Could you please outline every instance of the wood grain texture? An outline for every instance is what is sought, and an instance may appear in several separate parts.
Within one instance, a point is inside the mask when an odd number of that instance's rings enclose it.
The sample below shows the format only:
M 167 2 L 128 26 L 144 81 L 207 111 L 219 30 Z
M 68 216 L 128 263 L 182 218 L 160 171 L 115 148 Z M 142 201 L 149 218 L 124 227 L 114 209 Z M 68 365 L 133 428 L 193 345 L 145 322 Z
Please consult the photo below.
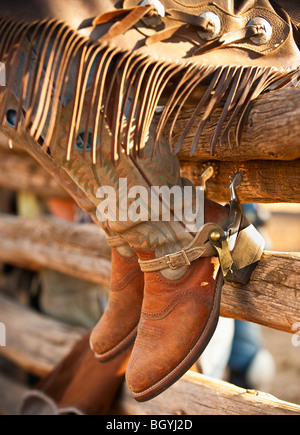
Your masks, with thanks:
M 0 353 L 7 358 L 31 373 L 41 377 L 46 376 L 61 359 L 64 358 L 84 332 L 83 328 L 75 328 L 57 321 L 28 309 L 9 300 L 0 295 L 0 319 L 6 326 L 7 342 L 7 346 L 0 348 Z
M 178 381 L 162 394 L 148 402 L 140 403 L 135 401 L 125 383 L 122 392 L 114 408 L 113 412 L 120 415 L 250 415 L 300 415 L 300 406 L 281 401 L 274 397 L 257 391 L 243 389 L 222 381 L 214 380 L 205 376 L 189 371 Z M 7 347 L 1 348 L 0 352 L 19 366 L 38 376 L 44 377 L 67 355 L 75 343 L 85 333 L 81 329 L 68 326 L 12 302 L 0 296 L 0 318 L 6 323 L 8 332 Z M 16 412 L 15 407 L 26 390 L 19 385 L 13 386 L 6 380 L 2 378 L 0 373 L 0 408 L 4 411 Z M 1 393 L 2 387 L 11 389 L 9 393 Z M 16 394 L 21 394 L 17 398 Z
M 48 268 L 99 284 L 109 287 L 110 279 L 110 249 L 107 244 L 105 232 L 93 224 L 74 224 L 53 218 L 44 218 L 24 219 L 6 215 L 0 215 L 0 236 L 1 242 L 0 261 L 9 263 L 35 270 L 43 268 Z
M 221 315 L 225 317 L 235 318 L 252 322 L 286 332 L 293 333 L 293 324 L 299 322 L 300 318 L 300 253 L 291 253 L 265 252 L 255 271 L 254 272 L 250 281 L 247 285 L 243 286 L 236 284 L 224 284 L 221 305 Z
M 300 202 L 300 132 L 299 122 L 300 108 L 299 104 L 300 90 L 296 88 L 266 93 L 253 102 L 249 111 L 240 147 L 236 145 L 233 136 L 231 142 L 217 148 L 213 157 L 209 149 L 209 138 L 216 125 L 218 112 L 212 116 L 200 142 L 196 153 L 191 158 L 190 150 L 194 131 L 189 134 L 182 150 L 178 155 L 182 169 L 182 175 L 190 179 L 195 185 L 199 185 L 199 178 L 204 168 L 211 163 L 215 166 L 216 176 L 208 182 L 208 194 L 212 199 L 222 202 L 228 200 L 228 187 L 232 174 L 238 171 L 243 172 L 244 180 L 239 191 L 242 202 Z M 0 186 L 14 190 L 22 190 L 30 191 L 42 197 L 68 197 L 67 190 L 71 196 L 78 195 L 78 189 L 70 184 L 70 180 L 66 182 L 66 176 L 57 169 L 38 149 L 28 148 L 31 152 L 32 158 L 14 143 L 14 150 L 9 150 L 7 140 L 4 136 L 0 136 Z M 177 121 L 175 126 L 173 142 L 175 143 L 192 113 L 191 109 L 185 107 Z M 172 118 L 166 127 L 165 135 L 167 138 Z M 83 198 L 79 200 L 85 208 L 94 208 L 84 203 Z
M 217 146 L 214 156 L 211 155 L 209 143 L 222 109 L 217 109 L 210 119 L 200 139 L 197 150 L 194 155 L 190 156 L 191 144 L 197 127 L 201 118 L 201 113 L 196 120 L 194 126 L 187 137 L 183 147 L 178 155 L 181 161 L 204 161 L 212 159 L 222 161 L 274 160 L 294 160 L 300 158 L 300 129 L 299 125 L 300 107 L 299 103 L 300 95 L 300 88 L 290 88 L 263 94 L 251 104 L 247 115 L 240 146 L 237 145 L 234 137 L 235 126 L 231 129 L 230 141 Z M 193 113 L 192 109 L 187 106 L 181 112 L 178 118 L 174 129 L 173 144 L 175 145 L 187 122 Z M 171 116 L 163 134 L 168 138 L 173 119 Z
M 132 397 L 127 387 L 125 385 L 121 398 L 118 403 L 117 412 L 122 414 L 137 415 L 177 415 L 179 420 L 181 415 L 293 415 L 300 415 L 300 406 L 281 401 L 274 397 L 254 390 L 246 390 L 227 383 L 222 381 L 214 380 L 202 375 L 189 371 L 177 382 L 166 391 L 159 396 L 146 403 L 138 403 Z
M 260 160 L 240 162 L 213 161 L 193 162 L 181 161 L 181 170 L 182 176 L 189 179 L 197 186 L 203 171 L 211 164 L 215 170 L 215 175 L 207 184 L 209 197 L 215 201 L 222 202 L 229 200 L 229 185 L 233 174 L 239 171 L 243 174 L 243 182 L 239 189 L 239 194 L 242 202 L 259 202 L 263 203 L 290 202 L 300 202 L 300 159 L 292 161 L 272 161 Z M 30 155 L 4 151 L 0 150 L 0 187 L 16 191 L 22 190 L 33 193 L 41 198 L 70 198 L 70 196 L 62 186 L 38 163 Z
M 293 161 L 271 161 L 261 160 L 242 162 L 181 162 L 182 176 L 191 180 L 195 186 L 199 185 L 201 175 L 204 169 L 211 165 L 215 168 L 215 176 L 208 181 L 207 186 L 207 193 L 209 198 L 217 202 L 226 202 L 230 199 L 229 186 L 235 173 L 240 172 L 243 177 L 243 181 L 241 185 L 238 189 L 239 196 L 242 203 L 300 203 L 300 159 Z

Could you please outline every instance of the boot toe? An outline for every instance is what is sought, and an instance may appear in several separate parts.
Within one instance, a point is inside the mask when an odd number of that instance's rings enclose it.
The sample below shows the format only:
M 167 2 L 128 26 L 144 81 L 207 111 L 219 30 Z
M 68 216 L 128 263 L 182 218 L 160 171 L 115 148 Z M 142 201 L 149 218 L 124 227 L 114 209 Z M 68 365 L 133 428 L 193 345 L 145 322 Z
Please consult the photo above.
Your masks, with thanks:
M 106 318 L 105 313 L 91 333 L 90 340 L 90 347 L 94 354 L 96 359 L 103 362 L 108 361 L 127 349 L 133 342 L 136 336 L 137 330 L 137 322 L 133 322 L 130 324 L 124 325 L 120 325 L 120 322 L 112 321 Z
M 215 328 L 215 322 L 210 322 L 210 307 L 192 299 L 184 299 L 165 318 L 153 321 L 142 318 L 139 325 L 138 332 L 133 351 L 126 372 L 126 381 L 133 396 L 138 402 L 148 400 L 161 393 L 182 376 L 195 362 L 206 346 Z

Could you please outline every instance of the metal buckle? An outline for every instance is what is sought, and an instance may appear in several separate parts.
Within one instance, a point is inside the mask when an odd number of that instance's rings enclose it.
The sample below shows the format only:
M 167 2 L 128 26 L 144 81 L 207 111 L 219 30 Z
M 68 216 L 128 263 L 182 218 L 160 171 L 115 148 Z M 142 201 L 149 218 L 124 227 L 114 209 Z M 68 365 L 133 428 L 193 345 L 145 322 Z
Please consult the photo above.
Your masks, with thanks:
M 171 270 L 175 270 L 179 268 L 180 267 L 186 266 L 190 266 L 191 264 L 187 255 L 184 249 L 173 254 L 169 254 L 164 257 L 168 260 L 167 263 L 168 265 Z M 185 261 L 185 264 L 178 266 L 174 266 L 172 263 L 171 258 L 178 255 L 178 254 L 182 254 Z

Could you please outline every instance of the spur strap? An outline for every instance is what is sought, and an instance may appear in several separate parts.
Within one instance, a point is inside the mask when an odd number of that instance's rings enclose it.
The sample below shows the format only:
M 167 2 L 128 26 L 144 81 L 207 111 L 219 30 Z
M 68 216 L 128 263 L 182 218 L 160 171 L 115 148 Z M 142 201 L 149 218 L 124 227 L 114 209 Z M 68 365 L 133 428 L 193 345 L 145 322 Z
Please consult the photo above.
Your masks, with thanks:
M 156 259 L 148 260 L 139 260 L 140 267 L 143 272 L 161 271 L 169 268 L 175 270 L 181 267 L 190 265 L 192 261 L 194 261 L 201 257 L 207 257 L 216 256 L 216 250 L 210 242 L 210 235 L 215 232 L 223 233 L 223 229 L 219 225 L 212 223 L 204 225 L 192 242 L 185 248 L 179 251 Z

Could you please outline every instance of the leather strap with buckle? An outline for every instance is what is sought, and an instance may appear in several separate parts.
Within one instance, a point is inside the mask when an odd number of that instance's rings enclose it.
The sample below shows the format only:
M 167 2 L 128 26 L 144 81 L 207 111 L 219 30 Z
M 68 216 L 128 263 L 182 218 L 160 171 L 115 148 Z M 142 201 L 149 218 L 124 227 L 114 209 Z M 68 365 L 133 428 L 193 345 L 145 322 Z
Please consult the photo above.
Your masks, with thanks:
M 171 254 L 164 256 L 168 259 L 167 264 L 168 264 L 170 269 L 175 270 L 179 267 L 175 264 L 175 266 L 172 260 L 174 256 L 177 257 L 178 255 L 182 255 L 184 259 L 187 262 L 183 265 L 187 266 L 191 265 L 191 263 L 186 252 L 183 250 L 181 250 L 174 254 Z M 178 262 L 178 259 L 177 260 Z
M 203 226 L 197 235 L 187 247 L 174 253 L 169 254 L 162 257 L 151 260 L 139 260 L 140 267 L 143 272 L 150 272 L 168 269 L 175 270 L 181 267 L 188 266 L 194 261 L 201 257 L 210 257 L 216 255 L 216 251 L 209 239 L 210 235 L 213 231 L 223 231 L 221 227 L 214 223 L 208 223 Z

